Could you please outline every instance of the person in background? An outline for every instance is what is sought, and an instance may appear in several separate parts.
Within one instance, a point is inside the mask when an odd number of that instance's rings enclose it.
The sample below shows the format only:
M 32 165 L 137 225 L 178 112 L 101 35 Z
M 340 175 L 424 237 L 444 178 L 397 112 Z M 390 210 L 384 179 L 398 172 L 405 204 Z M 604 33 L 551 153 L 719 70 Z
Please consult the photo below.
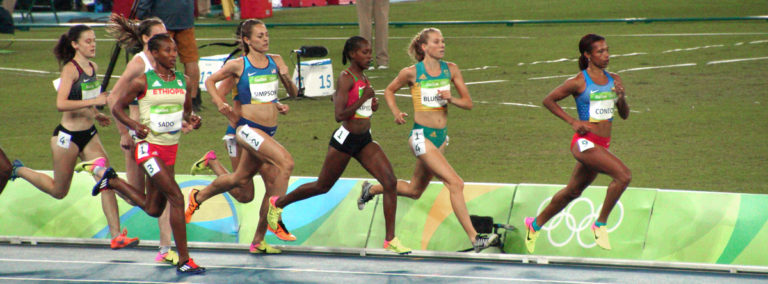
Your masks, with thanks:
M 388 27 L 389 21 L 388 17 L 389 11 L 389 0 L 357 0 L 356 5 L 358 16 L 359 34 L 369 42 L 374 43 L 375 63 L 381 71 L 389 68 L 388 43 Z M 374 41 L 371 33 L 372 17 L 375 24 L 375 39 Z M 375 66 L 371 65 L 368 70 L 373 70 Z
M 142 20 L 153 16 L 161 19 L 164 23 L 169 34 L 177 45 L 178 49 L 179 60 L 184 66 L 184 73 L 189 79 L 189 83 L 192 91 L 193 109 L 199 112 L 202 102 L 199 93 L 199 88 L 200 74 L 198 62 L 199 57 L 198 53 L 198 49 L 195 37 L 194 20 L 194 0 L 177 0 L 171 1 L 149 0 L 137 0 L 138 2 L 136 17 Z

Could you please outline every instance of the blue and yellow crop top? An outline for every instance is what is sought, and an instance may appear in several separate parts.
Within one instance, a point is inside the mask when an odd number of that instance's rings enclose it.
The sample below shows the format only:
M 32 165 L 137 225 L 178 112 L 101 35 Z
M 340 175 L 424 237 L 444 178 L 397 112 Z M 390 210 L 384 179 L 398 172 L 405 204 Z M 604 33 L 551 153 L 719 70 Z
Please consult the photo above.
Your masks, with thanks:
M 264 68 L 256 68 L 249 62 L 248 58 L 244 54 L 244 68 L 236 87 L 238 93 L 236 99 L 242 104 L 262 104 L 273 103 L 277 101 L 278 85 L 279 81 L 278 76 L 278 69 L 273 59 L 267 55 L 269 64 Z
M 589 76 L 586 70 L 582 70 L 586 83 L 586 89 L 575 97 L 578 114 L 581 121 L 597 122 L 607 120 L 612 121 L 617 96 L 614 90 L 614 80 L 607 71 L 603 71 L 609 80 L 607 84 L 603 85 L 599 85 L 593 82 Z

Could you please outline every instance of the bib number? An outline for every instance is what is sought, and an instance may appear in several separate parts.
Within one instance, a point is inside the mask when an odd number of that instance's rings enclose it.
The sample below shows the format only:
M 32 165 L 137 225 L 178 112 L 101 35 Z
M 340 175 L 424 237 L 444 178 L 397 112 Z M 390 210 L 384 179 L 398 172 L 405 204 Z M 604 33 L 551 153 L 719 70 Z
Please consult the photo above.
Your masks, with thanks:
M 151 107 L 150 114 L 150 127 L 152 131 L 159 133 L 165 133 L 178 131 L 182 128 L 183 109 L 181 105 L 157 105 Z
M 226 145 L 227 151 L 230 157 L 236 157 L 237 155 L 237 143 L 234 136 L 226 135 L 228 136 L 225 136 L 223 140 L 224 140 Z
M 412 131 L 411 138 L 411 147 L 413 152 L 415 156 L 419 156 L 425 154 L 426 150 L 425 137 L 423 129 L 415 129 Z
M 56 143 L 59 147 L 66 149 L 70 149 L 69 148 L 71 141 L 71 135 L 66 133 L 62 131 L 59 131 L 59 132 Z
M 161 171 L 161 169 L 157 162 L 155 158 L 151 158 L 144 163 L 144 168 L 147 174 L 151 177 L 152 177 L 156 174 Z
M 238 130 L 237 134 L 245 143 L 256 151 L 258 151 L 263 143 L 265 139 L 258 133 L 253 130 L 247 126 L 243 126 Z
M 343 145 L 350 132 L 347 130 L 342 126 L 334 132 L 333 137 L 338 143 Z
M 140 142 L 137 146 L 137 160 L 139 160 L 149 156 L 150 155 L 149 150 L 149 144 L 145 142 L 141 143 Z
M 95 98 L 99 96 L 100 94 L 100 88 L 99 83 L 98 81 L 95 81 L 91 82 L 87 82 L 81 83 L 82 99 L 82 100 L 86 100 Z
M 594 148 L 594 143 L 584 138 L 581 138 L 577 140 L 577 144 L 580 152 L 583 152 L 592 148 Z
M 359 107 L 356 111 L 356 115 L 360 118 L 364 118 L 371 117 L 373 113 L 372 108 L 372 100 L 374 99 L 369 99 Z

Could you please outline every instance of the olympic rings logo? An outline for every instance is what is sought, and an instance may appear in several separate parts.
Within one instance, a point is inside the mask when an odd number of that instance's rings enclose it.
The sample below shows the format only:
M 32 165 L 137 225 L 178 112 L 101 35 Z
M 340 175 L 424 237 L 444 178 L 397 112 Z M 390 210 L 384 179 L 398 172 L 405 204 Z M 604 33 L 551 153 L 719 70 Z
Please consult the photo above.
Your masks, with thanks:
M 582 238 L 580 233 L 585 230 L 590 230 L 592 226 L 598 217 L 599 213 L 602 208 L 602 203 L 599 207 L 595 208 L 591 200 L 583 197 L 579 197 L 571 202 L 568 206 L 548 221 L 541 229 L 547 231 L 547 235 L 550 243 L 556 247 L 562 247 L 568 244 L 575 237 L 579 245 L 584 248 L 593 248 L 596 244 L 593 238 L 589 238 L 586 243 Z M 585 216 L 577 223 L 576 218 L 571 212 L 576 205 L 584 202 L 588 208 L 589 213 Z M 613 210 L 618 209 L 619 219 L 614 225 L 607 228 L 607 232 L 612 232 L 618 228 L 622 222 L 624 217 L 624 206 L 619 200 Z M 570 231 L 568 237 L 561 241 L 554 238 L 563 235 L 559 234 L 553 235 L 552 231 L 559 227 L 561 224 L 565 224 L 566 228 Z M 537 212 L 537 216 L 550 202 L 553 197 L 549 197 L 540 204 Z

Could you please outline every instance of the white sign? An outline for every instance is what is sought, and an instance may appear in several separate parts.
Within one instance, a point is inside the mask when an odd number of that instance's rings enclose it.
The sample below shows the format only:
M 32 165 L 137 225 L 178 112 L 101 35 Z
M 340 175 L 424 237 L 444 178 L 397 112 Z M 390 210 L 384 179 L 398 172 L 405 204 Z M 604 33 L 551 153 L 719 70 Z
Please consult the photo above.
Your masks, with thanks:
M 205 86 L 205 80 L 222 67 L 225 59 L 230 55 L 228 54 L 219 54 L 221 55 L 216 55 L 204 57 L 201 57 L 199 61 L 200 76 L 199 87 L 201 91 L 207 91 L 207 88 Z M 237 57 L 239 55 L 235 55 L 231 60 Z M 221 82 L 217 83 L 217 88 L 218 87 Z
M 301 66 L 302 83 L 305 87 L 305 96 L 310 97 L 315 97 L 332 95 L 335 92 L 332 66 L 331 59 L 318 59 L 320 60 L 302 61 Z M 293 82 L 298 88 L 298 73 L 296 67 L 292 77 Z

